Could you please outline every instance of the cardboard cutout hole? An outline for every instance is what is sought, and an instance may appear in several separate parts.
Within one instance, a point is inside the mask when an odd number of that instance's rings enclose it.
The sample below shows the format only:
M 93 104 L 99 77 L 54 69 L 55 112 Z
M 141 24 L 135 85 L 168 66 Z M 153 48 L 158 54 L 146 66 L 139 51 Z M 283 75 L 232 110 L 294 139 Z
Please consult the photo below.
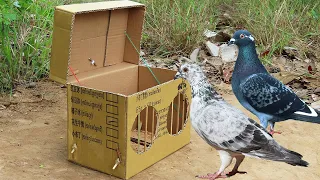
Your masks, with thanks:
M 178 94 L 174 99 L 173 103 L 170 104 L 167 119 L 167 129 L 170 135 L 176 135 L 180 133 L 185 125 L 187 121 L 188 117 L 189 108 L 189 104 L 186 96 L 184 95 L 186 94 L 178 93 Z
M 153 107 L 149 106 L 148 106 L 142 110 L 135 119 L 135 121 L 132 128 L 131 135 L 131 146 L 136 153 L 139 154 L 146 152 L 152 145 L 154 141 L 156 133 L 158 120 L 157 119 L 156 111 Z

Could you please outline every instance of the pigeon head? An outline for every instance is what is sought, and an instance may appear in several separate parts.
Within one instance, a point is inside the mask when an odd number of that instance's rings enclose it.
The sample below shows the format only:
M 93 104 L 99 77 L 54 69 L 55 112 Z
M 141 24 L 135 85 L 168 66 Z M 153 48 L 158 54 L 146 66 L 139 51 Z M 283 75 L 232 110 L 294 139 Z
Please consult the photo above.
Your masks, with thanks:
M 235 32 L 233 36 L 230 40 L 228 44 L 229 45 L 234 44 L 238 46 L 238 47 L 245 46 L 252 44 L 254 44 L 254 38 L 249 31 L 245 30 L 239 30 Z
M 194 63 L 185 63 L 180 66 L 178 71 L 174 79 L 182 78 L 187 80 L 191 83 L 189 84 L 196 84 L 202 80 L 206 79 L 206 78 L 201 68 L 198 64 Z

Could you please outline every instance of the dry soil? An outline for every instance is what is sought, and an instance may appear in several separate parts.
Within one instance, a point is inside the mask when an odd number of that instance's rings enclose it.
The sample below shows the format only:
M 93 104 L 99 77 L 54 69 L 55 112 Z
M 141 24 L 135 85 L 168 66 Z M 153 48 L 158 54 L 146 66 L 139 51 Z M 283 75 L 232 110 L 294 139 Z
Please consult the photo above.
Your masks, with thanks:
M 11 100 L 7 98 L 2 98 L 0 102 L 5 101 L 6 109 L 0 110 L 0 179 L 3 180 L 55 180 L 59 179 L 78 180 L 82 179 L 109 180 L 116 180 L 117 178 L 89 169 L 80 166 L 67 161 L 66 136 L 67 125 L 66 120 L 67 113 L 66 108 L 66 89 L 61 87 L 57 84 L 50 82 L 39 82 L 35 88 L 31 89 L 26 89 L 20 86 Z M 247 174 L 239 174 L 228 179 L 233 180 L 301 180 L 313 180 L 320 179 L 320 125 L 293 121 L 286 121 L 276 125 L 277 130 L 283 131 L 283 134 L 273 136 L 277 141 L 285 147 L 298 152 L 304 155 L 304 159 L 310 163 L 310 167 L 296 167 L 283 163 L 250 158 L 246 158 L 240 168 L 241 171 L 247 171 Z M 195 175 L 200 174 L 213 173 L 219 168 L 220 160 L 216 150 L 207 145 L 192 129 L 191 134 L 191 143 L 173 154 L 133 177 L 132 180 L 171 180 L 175 179 L 180 180 L 196 180 Z M 232 94 L 222 94 L 228 102 L 244 110 Z

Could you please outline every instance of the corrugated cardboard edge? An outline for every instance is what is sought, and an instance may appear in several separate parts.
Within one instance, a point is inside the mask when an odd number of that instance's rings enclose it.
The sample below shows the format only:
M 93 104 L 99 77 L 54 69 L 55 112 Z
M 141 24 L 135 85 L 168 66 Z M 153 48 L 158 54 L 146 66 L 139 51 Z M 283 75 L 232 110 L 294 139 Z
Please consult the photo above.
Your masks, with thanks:
M 125 156 L 124 167 L 125 165 L 124 178 L 122 179 L 126 179 L 127 175 L 127 161 L 128 153 L 127 149 L 128 147 L 126 142 L 124 143 L 125 145 L 125 153 L 124 151 Z M 128 106 L 128 99 L 126 95 L 125 102 L 125 113 L 124 117 L 125 121 L 125 129 L 129 128 L 128 127 L 128 122 L 127 118 L 128 118 L 127 112 Z M 125 133 L 124 132 L 126 138 L 125 138 L 126 140 L 124 141 L 128 140 L 126 139 L 130 137 L 128 135 L 126 130 Z M 122 156 L 121 158 L 123 159 Z
M 66 76 L 65 80 L 60 78 L 56 76 L 52 76 L 51 72 L 50 74 L 50 78 L 55 81 L 59 82 L 63 84 L 67 84 L 68 82 L 69 73 L 69 69 L 71 54 L 72 37 L 74 24 L 75 19 L 75 15 L 80 14 L 103 11 L 110 10 L 122 9 L 126 9 L 138 7 L 145 8 L 145 5 L 143 4 L 131 1 L 109 1 L 107 2 L 98 2 L 92 3 L 76 4 L 69 5 L 57 6 L 55 7 L 55 11 L 60 11 L 72 14 L 72 20 L 70 30 L 69 50 L 67 67 L 66 72 Z M 111 3 L 118 3 L 117 6 L 112 7 L 108 8 L 98 8 L 89 10 L 85 10 L 85 9 L 89 9 L 87 7 L 88 4 L 90 5 L 94 4 L 94 6 L 98 6 L 99 4 L 103 5 L 107 5 Z M 75 5 L 82 6 L 83 10 L 77 11 L 72 11 L 65 7 L 70 7 Z M 124 6 L 124 5 L 129 3 L 130 5 L 130 3 L 133 5 Z
M 56 6 L 56 9 L 59 9 L 73 14 L 77 14 L 102 11 L 108 10 L 125 9 L 127 9 L 137 7 L 145 7 L 145 5 L 143 4 L 132 1 L 106 1 L 104 2 L 85 3 L 79 4 L 74 4 L 68 5 Z M 104 6 L 111 6 L 107 8 L 100 8 Z

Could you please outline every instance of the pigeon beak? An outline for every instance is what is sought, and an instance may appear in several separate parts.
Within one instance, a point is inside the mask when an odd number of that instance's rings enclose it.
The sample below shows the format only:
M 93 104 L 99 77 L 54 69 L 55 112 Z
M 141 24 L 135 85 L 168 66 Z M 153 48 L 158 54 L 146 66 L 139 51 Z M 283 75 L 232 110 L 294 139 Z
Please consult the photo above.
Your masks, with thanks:
M 174 80 L 179 79 L 181 77 L 181 73 L 179 72 L 178 71 L 174 77 Z
M 235 44 L 235 39 L 233 38 L 232 37 L 228 43 L 228 46 L 232 44 Z

